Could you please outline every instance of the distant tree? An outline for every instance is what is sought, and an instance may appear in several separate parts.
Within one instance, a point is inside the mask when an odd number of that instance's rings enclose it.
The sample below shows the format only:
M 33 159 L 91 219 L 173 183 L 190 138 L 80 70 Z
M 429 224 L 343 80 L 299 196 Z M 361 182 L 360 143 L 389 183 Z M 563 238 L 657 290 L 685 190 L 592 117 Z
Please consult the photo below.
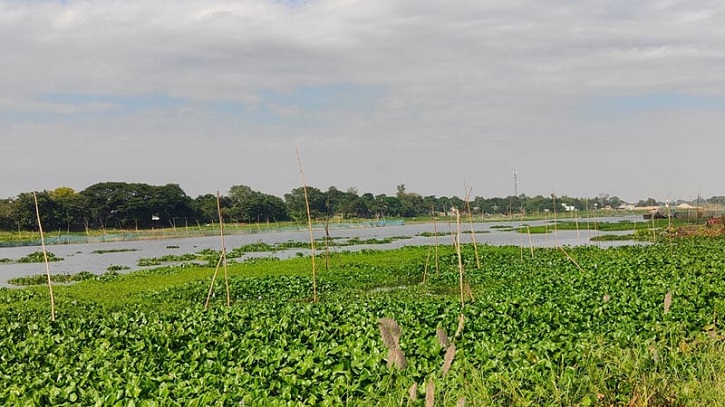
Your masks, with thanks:
M 358 195 L 358 191 L 355 187 L 348 188 L 344 193 L 331 185 L 326 193 L 327 199 L 326 205 L 329 216 L 341 216 L 342 218 L 359 217 L 369 217 L 370 213 L 368 205 L 366 201 Z
M 13 201 L 12 213 L 12 217 L 17 220 L 19 227 L 24 230 L 38 230 L 37 218 L 35 204 L 35 199 L 32 192 L 20 193 L 17 198 Z M 45 230 L 57 230 L 63 228 L 64 224 L 64 220 L 62 210 L 56 201 L 54 201 L 48 191 L 36 192 L 37 202 L 42 224 Z
M 176 225 L 180 222 L 188 223 L 188 219 L 194 216 L 191 204 L 192 201 L 178 184 L 167 184 L 162 186 L 151 186 L 151 198 L 147 201 L 148 207 L 152 213 L 152 217 L 155 216 L 159 218 L 159 222 L 164 224 L 164 226 Z
M 0 199 L 0 229 L 5 230 L 9 230 L 14 229 L 18 226 L 13 216 L 13 201 L 10 199 Z
M 431 211 L 435 211 L 435 209 L 437 206 L 438 201 L 436 197 L 437 196 L 431 195 L 423 198 L 423 205 L 426 210 L 428 215 L 432 215 Z
M 217 197 L 213 194 L 203 194 L 205 195 L 200 195 L 193 199 L 191 206 L 194 214 L 194 218 L 199 222 L 203 224 L 208 224 L 218 222 L 219 214 L 218 216 Z M 231 211 L 231 203 L 229 198 L 225 196 L 220 196 L 219 203 L 222 213 L 222 217 L 225 222 L 229 222 L 232 220 Z
M 527 213 L 550 212 L 554 210 L 554 201 L 551 196 L 545 197 L 541 195 L 537 195 L 537 196 L 526 199 L 523 203 L 524 208 Z M 558 207 L 556 210 L 559 211 Z
M 465 205 L 463 204 L 465 204 L 463 200 L 457 196 L 454 196 L 449 199 L 450 204 L 454 207 L 459 210 L 463 210 Z
M 725 205 L 725 196 L 712 196 L 711 198 L 707 199 L 707 203 L 713 205 Z
M 412 217 L 426 214 L 429 210 L 425 206 L 423 198 L 417 193 L 406 193 L 406 187 L 403 183 L 397 186 L 396 197 L 398 201 L 399 210 L 395 216 Z
M 76 193 L 74 189 L 69 187 L 64 187 L 62 186 L 57 188 L 52 191 L 50 191 L 50 196 L 54 199 L 61 199 L 74 196 Z
M 346 209 L 347 202 L 345 193 L 341 191 L 334 186 L 330 186 L 325 194 L 325 216 L 331 217 L 338 213 L 345 218 L 347 207 Z
M 286 206 L 283 200 L 275 196 L 256 191 L 245 185 L 237 185 L 231 187 L 229 193 L 229 200 L 231 204 L 231 216 L 236 219 L 252 223 L 255 222 L 280 221 L 289 219 Z
M 377 207 L 375 196 L 371 193 L 365 193 L 359 198 L 365 206 L 365 210 L 366 212 L 365 217 L 372 218 L 376 216 L 379 211 Z
M 658 206 L 658 201 L 657 203 L 656 199 L 650 197 L 645 200 L 641 200 L 637 202 L 636 206 L 639 207 Z
M 177 219 L 186 219 L 193 216 L 192 201 L 177 184 L 169 184 L 162 186 L 155 186 L 139 183 L 107 182 L 93 185 L 78 193 L 85 199 L 86 215 L 91 225 L 98 227 L 116 227 L 123 228 L 163 226 L 175 225 Z
M 607 205 L 616 209 L 626 203 L 618 197 L 617 196 L 613 196 L 611 197 L 610 197 L 607 203 Z
M 74 230 L 82 230 L 84 227 L 83 215 L 85 207 L 83 198 L 79 195 L 70 187 L 59 187 L 50 192 L 50 197 L 58 206 L 59 215 L 67 231 Z
M 290 216 L 294 219 L 300 221 L 305 220 L 307 216 L 305 202 L 304 189 L 301 187 L 294 189 L 285 195 L 284 201 Z M 307 186 L 307 192 L 310 208 L 311 218 L 323 218 L 327 212 L 327 195 L 317 188 Z

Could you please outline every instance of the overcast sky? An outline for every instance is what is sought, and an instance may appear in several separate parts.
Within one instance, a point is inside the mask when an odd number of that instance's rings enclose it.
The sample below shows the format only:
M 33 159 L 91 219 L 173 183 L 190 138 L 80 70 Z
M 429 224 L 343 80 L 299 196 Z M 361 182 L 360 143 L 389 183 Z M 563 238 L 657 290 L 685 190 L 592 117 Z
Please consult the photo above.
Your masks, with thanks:
M 0 198 L 67 185 L 79 191 L 97 182 L 116 181 L 180 185 L 191 197 L 241 184 L 280 196 L 301 184 L 295 152 L 298 148 L 308 184 L 322 189 L 355 187 L 361 192 L 394 194 L 399 183 L 422 195 L 462 196 L 467 184 L 476 196 L 505 196 L 514 193 L 513 169 L 518 173 L 518 193 L 593 196 L 603 192 L 626 199 L 692 199 L 725 194 L 725 4 L 719 0 L 656 1 L 644 0 L 578 1 L 506 0 L 438 1 L 404 0 L 82 1 L 0 0 Z

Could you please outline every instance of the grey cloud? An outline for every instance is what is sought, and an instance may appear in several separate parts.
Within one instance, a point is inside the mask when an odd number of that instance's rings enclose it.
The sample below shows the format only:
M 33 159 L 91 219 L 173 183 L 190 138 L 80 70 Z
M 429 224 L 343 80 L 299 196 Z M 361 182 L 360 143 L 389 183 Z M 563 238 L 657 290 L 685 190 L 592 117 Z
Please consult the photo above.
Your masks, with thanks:
M 725 5 L 717 1 L 458 1 L 438 2 L 373 0 L 355 1 L 319 0 L 290 4 L 264 0 L 230 1 L 120 2 L 72 1 L 0 1 L 0 39 L 0 53 L 13 56 L 0 65 L 0 92 L 0 132 L 14 145 L 0 153 L 2 161 L 13 160 L 9 152 L 28 152 L 33 146 L 19 136 L 45 144 L 64 155 L 60 167 L 86 158 L 55 138 L 97 137 L 82 151 L 100 157 L 109 146 L 123 152 L 135 165 L 85 176 L 69 170 L 54 182 L 60 185 L 76 179 L 132 178 L 160 172 L 196 192 L 203 192 L 218 160 L 208 156 L 195 157 L 196 151 L 223 149 L 224 160 L 251 173 L 260 165 L 274 163 L 280 170 L 237 176 L 237 170 L 224 170 L 219 182 L 267 184 L 278 192 L 296 187 L 295 169 L 289 177 L 282 177 L 295 146 L 307 147 L 304 159 L 321 184 L 356 185 L 362 190 L 391 193 L 401 181 L 426 193 L 453 195 L 462 187 L 449 185 L 449 171 L 474 174 L 475 193 L 490 195 L 509 193 L 511 167 L 518 167 L 531 192 L 598 193 L 587 188 L 594 181 L 613 194 L 622 191 L 637 199 L 639 187 L 625 169 L 606 164 L 608 159 L 589 155 L 613 156 L 618 163 L 647 161 L 638 148 L 652 144 L 658 133 L 676 139 L 686 133 L 697 134 L 704 145 L 718 143 L 714 129 L 721 124 L 716 113 L 649 112 L 629 120 L 613 120 L 581 115 L 581 107 L 601 97 L 651 94 L 725 95 L 725 25 Z M 265 99 L 265 92 L 289 93 L 305 87 L 345 84 L 384 90 L 364 109 L 352 105 L 313 112 L 296 105 Z M 109 118 L 92 114 L 113 107 L 103 103 L 71 104 L 42 101 L 42 94 L 166 95 L 186 101 L 182 106 L 149 108 Z M 652 194 L 692 194 L 688 180 L 714 185 L 713 167 L 700 163 L 697 173 L 687 165 L 652 189 Z M 150 151 L 169 150 L 173 146 L 176 155 L 198 163 L 195 172 L 174 164 L 155 172 L 149 167 Z M 18 174 L 4 174 L 0 196 L 13 195 L 26 188 L 34 168 L 17 159 Z M 253 121 L 242 112 L 222 114 L 207 106 L 214 103 L 234 103 L 254 109 L 267 109 L 275 123 Z M 74 120 L 40 125 L 16 112 L 65 115 Z M 696 150 L 665 142 L 659 154 L 672 159 Z M 602 141 L 614 134 L 636 147 L 627 151 Z M 130 143 L 144 143 L 151 149 L 136 153 Z M 255 149 L 263 153 L 249 156 L 232 154 Z M 656 162 L 649 167 L 669 171 L 672 167 Z M 3 111 L 21 118 L 4 122 Z M 342 166 L 334 175 L 324 170 L 332 165 Z M 48 178 L 64 171 L 45 171 Z

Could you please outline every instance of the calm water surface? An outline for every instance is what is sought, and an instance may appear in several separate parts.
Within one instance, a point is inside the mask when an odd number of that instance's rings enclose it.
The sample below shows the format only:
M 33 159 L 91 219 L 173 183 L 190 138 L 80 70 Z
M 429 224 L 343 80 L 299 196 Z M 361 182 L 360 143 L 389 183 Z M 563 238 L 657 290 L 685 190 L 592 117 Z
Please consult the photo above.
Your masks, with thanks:
M 96 274 L 104 274 L 111 265 L 130 267 L 129 271 L 144 269 L 136 265 L 139 259 L 158 257 L 170 254 L 194 253 L 203 249 L 220 250 L 220 236 L 154 240 L 56 245 L 48 245 L 46 250 L 65 260 L 50 263 L 51 274 L 71 274 L 86 271 Z M 330 229 L 331 238 L 353 238 L 368 239 L 372 238 L 407 237 L 388 244 L 345 246 L 342 250 L 358 250 L 363 248 L 390 249 L 413 245 L 435 245 L 435 238 L 418 236 L 422 233 L 434 233 L 434 223 L 423 223 L 396 226 Z M 587 219 L 579 221 L 581 229 L 561 231 L 554 233 L 531 235 L 531 244 L 537 247 L 553 247 L 557 245 L 594 245 L 602 247 L 637 244 L 631 241 L 590 242 L 590 238 L 596 236 L 601 232 L 587 229 Z M 500 222 L 474 223 L 476 243 L 500 246 L 504 245 L 529 246 L 529 235 L 497 228 L 502 226 L 517 227 L 523 224 L 536 225 L 552 223 L 548 221 L 529 221 L 525 222 Z M 309 232 L 305 229 L 297 231 L 266 231 L 262 230 L 257 233 L 238 234 L 225 236 L 227 251 L 250 243 L 261 242 L 271 244 L 289 242 L 305 242 L 309 240 Z M 0 286 L 8 286 L 7 281 L 13 278 L 45 273 L 45 265 L 41 263 L 0 263 Z M 0 248 L 0 259 L 6 258 L 14 260 L 41 250 L 40 246 Z M 438 222 L 435 226 L 439 235 L 437 240 L 441 245 L 452 243 L 452 238 L 449 234 L 455 229 L 455 225 Z M 254 253 L 247 256 L 272 256 L 283 258 L 295 256 L 298 252 L 307 253 L 306 249 L 293 249 L 269 253 Z M 599 222 L 642 221 L 639 216 L 588 218 L 589 223 Z M 470 242 L 470 224 L 461 225 L 462 243 Z M 102 250 L 134 250 L 130 251 L 99 254 L 93 252 Z M 324 238 L 324 230 L 314 230 L 315 238 Z M 605 232 L 609 234 L 626 234 L 631 232 Z

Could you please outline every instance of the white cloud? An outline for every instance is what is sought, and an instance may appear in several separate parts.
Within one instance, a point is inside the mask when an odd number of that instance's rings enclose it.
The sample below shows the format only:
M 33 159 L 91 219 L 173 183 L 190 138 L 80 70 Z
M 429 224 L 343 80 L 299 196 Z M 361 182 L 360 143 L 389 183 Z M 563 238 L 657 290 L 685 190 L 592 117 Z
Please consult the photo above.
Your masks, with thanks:
M 189 145 L 176 144 L 177 153 L 204 166 L 218 166 L 218 159 L 194 156 L 204 143 L 217 148 L 266 149 L 270 156 L 285 157 L 298 144 L 309 148 L 310 172 L 318 171 L 320 185 L 331 183 L 390 193 L 402 181 L 423 193 L 451 195 L 462 187 L 449 185 L 450 171 L 472 174 L 481 184 L 473 193 L 488 195 L 509 193 L 511 167 L 528 170 L 531 192 L 547 193 L 556 178 L 573 166 L 581 168 L 567 185 L 557 186 L 558 193 L 585 194 L 594 178 L 612 193 L 624 191 L 638 199 L 638 183 L 623 170 L 583 155 L 596 154 L 628 160 L 649 160 L 636 151 L 600 142 L 608 134 L 625 135 L 634 146 L 651 145 L 654 129 L 676 139 L 686 131 L 701 135 L 703 143 L 716 143 L 717 113 L 653 111 L 622 122 L 583 114 L 581 107 L 605 97 L 671 94 L 693 96 L 725 96 L 725 5 L 718 1 L 536 1 L 532 0 L 423 2 L 412 0 L 314 0 L 292 4 L 263 0 L 229 1 L 0 1 L 0 39 L 0 52 L 9 57 L 0 66 L 0 130 L 8 139 L 22 128 L 34 142 L 49 145 L 72 161 L 84 159 L 54 136 L 94 135 L 100 140 L 132 134 L 161 149 L 174 137 Z M 312 112 L 300 106 L 266 99 L 266 94 L 294 94 L 298 89 L 340 85 L 384 90 L 365 107 L 355 106 Z M 43 96 L 68 94 L 141 97 L 163 94 L 183 101 L 182 106 L 148 106 L 108 117 L 92 115 L 116 110 L 119 106 L 102 98 L 80 102 L 46 101 Z M 252 170 L 270 162 L 286 169 L 285 159 L 261 159 L 258 154 L 245 157 L 256 181 L 278 192 L 294 188 L 276 174 Z M 0 197 L 26 189 L 34 169 L 18 161 L 19 172 L 3 175 Z M 687 188 L 687 179 L 713 185 L 718 181 L 699 165 L 697 173 L 685 165 L 671 179 L 679 179 L 679 188 Z M 207 186 L 190 170 L 172 165 L 180 183 L 196 194 Z M 250 107 L 248 112 L 222 114 L 207 105 L 230 102 Z M 148 159 L 117 174 L 132 179 L 149 174 Z M 659 153 L 672 158 L 691 151 L 669 143 Z M 221 179 L 231 184 L 252 182 L 229 169 Z M 45 114 L 71 115 L 90 114 L 69 123 Z M 669 186 L 660 181 L 652 195 L 669 193 Z M 83 153 L 101 154 L 104 144 L 100 141 Z M 265 112 L 270 117 L 261 121 L 249 111 Z M 324 171 L 331 163 L 340 166 L 333 175 Z M 380 168 L 379 176 L 368 177 L 369 167 Z M 74 175 L 70 172 L 56 183 L 68 183 Z M 35 121 L 49 121 L 48 127 L 33 127 Z

